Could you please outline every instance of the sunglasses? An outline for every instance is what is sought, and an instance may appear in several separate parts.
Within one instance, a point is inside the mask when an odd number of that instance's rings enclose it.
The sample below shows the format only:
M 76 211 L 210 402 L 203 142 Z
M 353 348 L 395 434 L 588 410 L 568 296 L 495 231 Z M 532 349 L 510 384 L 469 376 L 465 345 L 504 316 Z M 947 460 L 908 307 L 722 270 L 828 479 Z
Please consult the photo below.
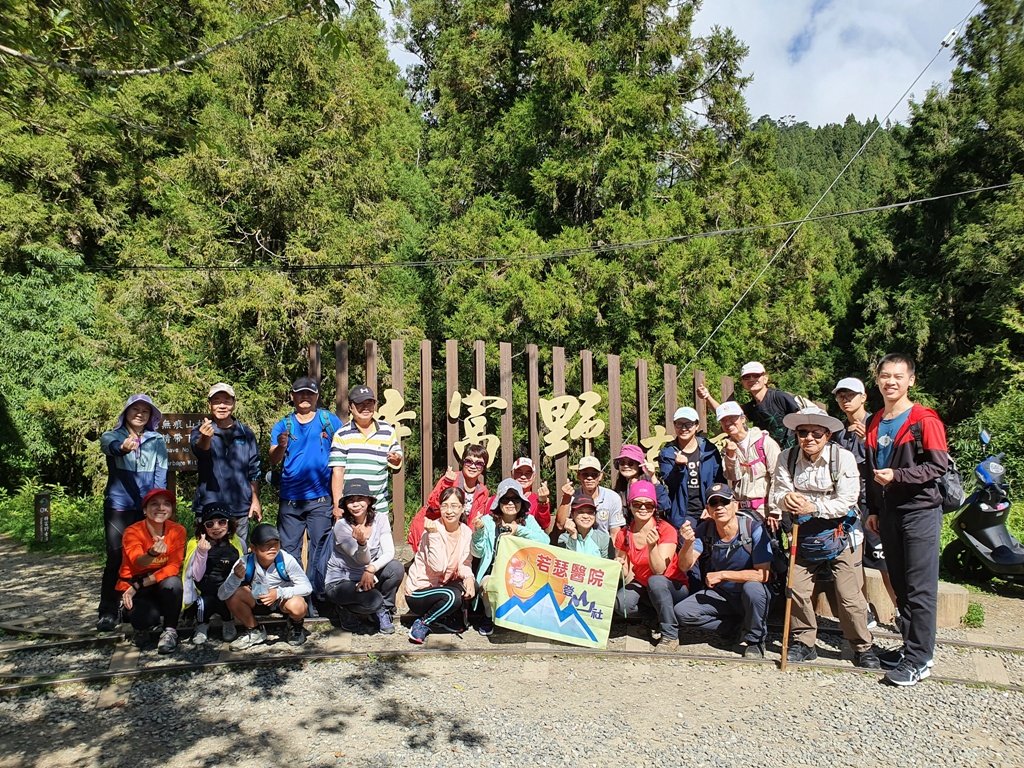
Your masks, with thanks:
M 217 526 L 224 525 L 226 526 L 228 524 L 228 520 L 223 518 L 216 518 L 204 522 L 204 528 L 211 529 Z
M 631 508 L 639 510 L 652 510 L 656 507 L 655 502 L 651 501 L 640 501 L 639 500 L 631 502 Z
M 810 437 L 816 440 L 820 439 L 828 433 L 827 430 L 819 428 L 814 429 L 798 428 L 796 431 L 798 438 L 803 439 Z
M 712 509 L 716 509 L 721 508 L 728 506 L 730 502 L 727 500 L 717 497 L 716 498 L 708 501 L 708 507 Z
M 682 431 L 686 431 L 691 429 L 697 426 L 697 423 L 692 421 L 675 421 L 674 424 L 675 428 Z
M 601 473 L 594 470 L 580 471 L 578 474 L 579 478 L 591 479 L 599 477 Z
M 470 467 L 481 468 L 485 467 L 485 463 L 481 460 L 475 459 L 468 459 L 463 462 L 463 467 Z
M 501 506 L 510 505 L 515 505 L 519 503 L 519 499 L 515 497 L 504 497 L 499 502 Z

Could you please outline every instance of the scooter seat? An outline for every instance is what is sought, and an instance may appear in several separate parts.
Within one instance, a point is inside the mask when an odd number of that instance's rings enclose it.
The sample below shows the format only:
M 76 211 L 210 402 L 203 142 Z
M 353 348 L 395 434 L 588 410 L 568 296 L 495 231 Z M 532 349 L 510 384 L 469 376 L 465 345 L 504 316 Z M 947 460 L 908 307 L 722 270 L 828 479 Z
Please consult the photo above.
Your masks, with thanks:
M 1015 549 L 1005 545 L 1000 545 L 992 550 L 990 556 L 994 563 L 1003 566 L 1013 566 L 1024 565 L 1024 549 L 1019 548 Z

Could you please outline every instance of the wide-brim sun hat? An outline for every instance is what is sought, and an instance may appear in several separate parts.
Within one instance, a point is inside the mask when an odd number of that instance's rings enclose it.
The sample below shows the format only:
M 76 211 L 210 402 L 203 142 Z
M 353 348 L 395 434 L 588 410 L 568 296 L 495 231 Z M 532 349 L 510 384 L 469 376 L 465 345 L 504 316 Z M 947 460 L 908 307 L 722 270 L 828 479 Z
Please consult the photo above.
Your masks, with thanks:
M 819 408 L 813 406 L 804 408 L 797 412 L 788 414 L 783 419 L 783 423 L 786 428 L 795 431 L 798 427 L 811 426 L 819 426 L 827 429 L 830 433 L 835 434 L 844 428 L 840 420 L 829 415 Z
M 506 478 L 501 481 L 494 496 L 491 500 L 490 509 L 493 512 L 498 509 L 500 501 L 509 491 L 513 491 L 518 498 L 520 505 L 525 504 L 529 504 L 529 500 L 525 495 L 519 482 L 513 478 Z

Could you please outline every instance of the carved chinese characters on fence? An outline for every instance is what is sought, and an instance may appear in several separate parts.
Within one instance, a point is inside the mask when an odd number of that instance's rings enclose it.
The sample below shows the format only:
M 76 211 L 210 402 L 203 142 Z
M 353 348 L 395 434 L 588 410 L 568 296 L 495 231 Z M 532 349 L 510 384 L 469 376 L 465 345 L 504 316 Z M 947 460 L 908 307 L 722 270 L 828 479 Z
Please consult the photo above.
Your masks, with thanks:
M 591 455 L 591 441 L 604 433 L 605 421 L 596 418 L 596 406 L 600 404 L 601 396 L 594 391 L 587 391 L 577 397 L 572 395 L 563 395 L 548 399 L 540 398 L 539 403 L 541 420 L 547 430 L 543 439 L 545 443 L 544 452 L 546 456 L 552 457 L 568 452 L 570 448 L 570 440 L 574 442 L 584 441 L 583 455 Z
M 499 437 L 487 431 L 488 423 L 487 410 L 504 411 L 509 407 L 507 401 L 500 397 L 486 396 L 474 387 L 464 396 L 458 393 L 454 394 L 448 408 L 449 419 L 456 420 L 465 412 L 462 422 L 463 439 L 454 444 L 455 454 L 461 457 L 466 446 L 473 444 L 483 445 L 487 450 L 489 458 L 489 465 L 494 461 L 500 446 Z

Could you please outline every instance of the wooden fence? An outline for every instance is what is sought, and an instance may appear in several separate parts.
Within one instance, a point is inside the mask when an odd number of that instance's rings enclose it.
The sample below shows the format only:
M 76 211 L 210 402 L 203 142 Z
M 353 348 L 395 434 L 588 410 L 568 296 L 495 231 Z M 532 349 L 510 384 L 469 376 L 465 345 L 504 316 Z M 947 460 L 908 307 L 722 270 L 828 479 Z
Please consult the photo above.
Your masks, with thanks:
M 548 356 L 532 343 L 514 355 L 511 343 L 497 342 L 497 371 L 493 365 L 493 345 L 478 339 L 471 344 L 471 360 L 460 366 L 460 342 L 447 339 L 443 345 L 443 390 L 441 384 L 442 367 L 435 358 L 442 356 L 442 349 L 429 340 L 419 341 L 416 375 L 406 377 L 406 342 L 392 339 L 389 358 L 382 359 L 377 340 L 364 341 L 361 360 L 354 360 L 347 340 L 334 343 L 335 411 L 347 419 L 349 387 L 363 383 L 372 388 L 383 406 L 384 390 L 394 390 L 404 403 L 415 401 L 414 411 L 403 411 L 405 421 L 415 421 L 410 436 L 402 441 L 407 453 L 419 458 L 420 498 L 425 500 L 437 479 L 448 466 L 457 464 L 456 445 L 463 437 L 469 423 L 459 409 L 469 402 L 475 403 L 476 426 L 491 424 L 487 412 L 489 382 L 492 388 L 491 398 L 498 397 L 507 404 L 497 420 L 498 434 L 490 438 L 498 448 L 490 466 L 500 466 L 500 477 L 508 477 L 517 454 L 530 456 L 542 477 L 553 463 L 554 485 L 549 485 L 553 498 L 568 478 L 570 453 L 578 459 L 586 449 L 581 439 L 569 450 L 551 456 L 544 441 L 541 401 L 567 395 L 567 374 L 571 368 L 579 394 L 595 391 L 595 354 L 589 350 L 580 351 L 578 360 L 567 360 L 565 348 L 552 347 Z M 674 436 L 672 417 L 679 401 L 677 365 L 662 364 L 652 404 L 651 374 L 658 366 L 643 358 L 635 361 L 632 381 L 626 381 L 635 418 L 623 423 L 623 390 L 622 361 L 619 355 L 604 355 L 603 380 L 599 382 L 606 414 L 607 454 L 598 457 L 607 464 L 625 442 L 637 443 L 659 431 L 653 424 L 663 421 L 666 435 Z M 404 467 L 393 476 L 392 495 L 396 541 L 404 538 L 408 468 Z M 696 387 L 705 383 L 705 372 L 695 370 L 683 396 L 683 405 L 693 404 L 698 413 L 702 432 L 707 430 L 707 416 L 704 402 L 695 396 Z M 308 344 L 308 375 L 322 381 L 322 353 L 319 343 Z M 526 385 L 525 411 L 515 414 L 513 392 L 515 380 Z M 724 377 L 719 386 L 722 401 L 733 395 L 734 380 Z M 525 430 L 525 441 L 514 439 L 516 429 Z M 463 393 L 476 389 L 472 396 Z

